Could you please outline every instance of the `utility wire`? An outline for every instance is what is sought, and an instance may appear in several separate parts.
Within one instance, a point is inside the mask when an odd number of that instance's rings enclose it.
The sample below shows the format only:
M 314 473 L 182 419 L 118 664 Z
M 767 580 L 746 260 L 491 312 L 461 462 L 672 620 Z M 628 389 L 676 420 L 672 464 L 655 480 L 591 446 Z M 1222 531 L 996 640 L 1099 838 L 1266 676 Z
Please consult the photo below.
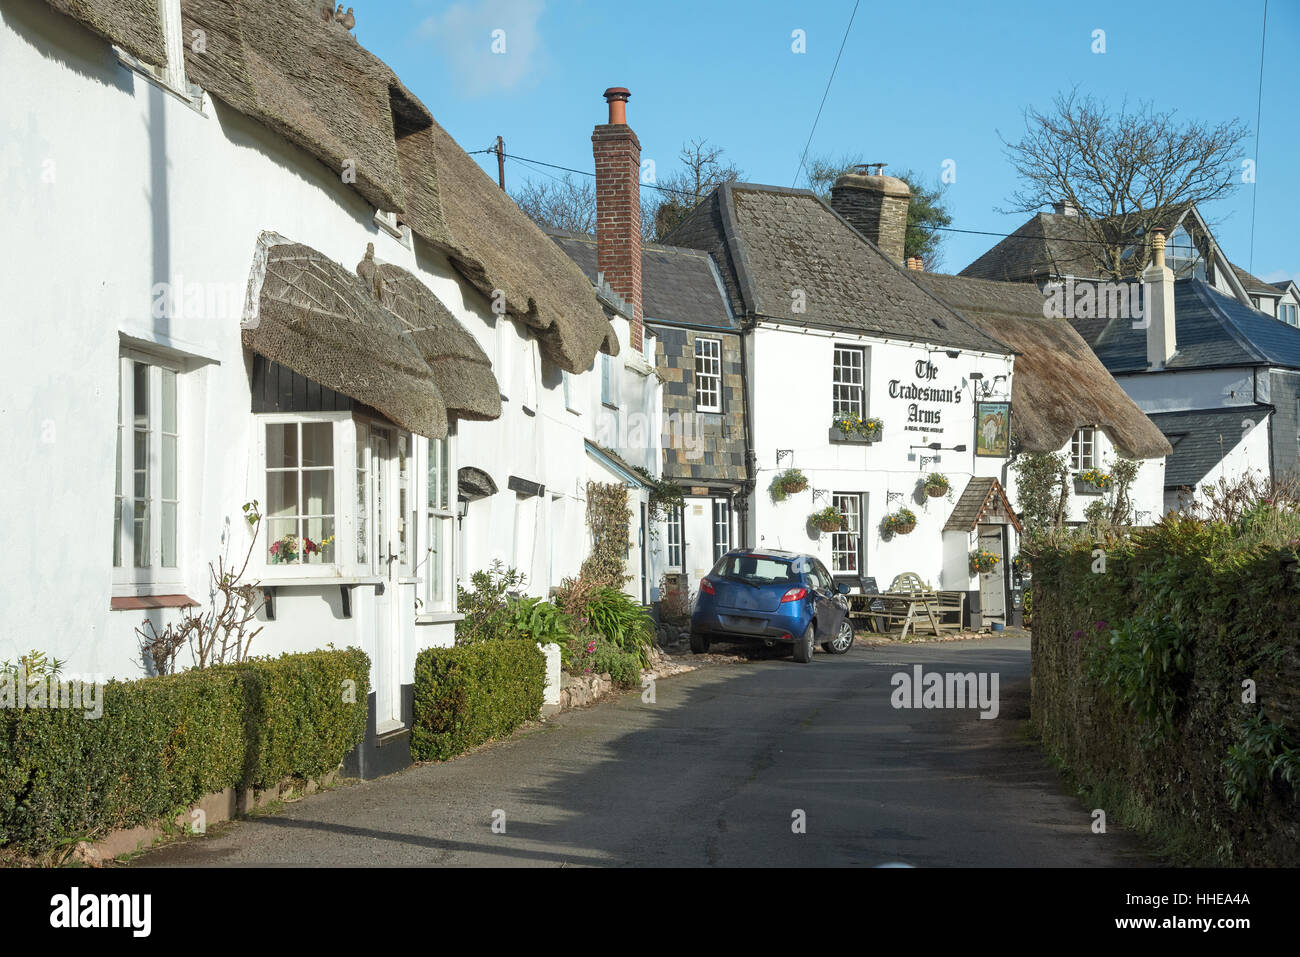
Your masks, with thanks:
M 1256 212 L 1256 205 L 1258 190 L 1258 170 L 1260 131 L 1260 124 L 1262 113 L 1262 92 L 1264 72 L 1265 47 L 1267 32 L 1267 22 L 1268 0 L 1264 2 L 1264 20 L 1262 30 L 1259 77 L 1257 97 L 1257 113 L 1255 155 L 1256 168 L 1255 173 L 1256 179 L 1252 184 L 1252 211 L 1250 245 L 1250 251 L 1248 271 L 1253 273 L 1253 254 L 1255 234 Z
M 799 165 L 792 183 L 792 187 L 797 186 L 799 177 L 803 170 L 809 148 L 816 129 L 832 84 L 861 0 L 856 0 L 847 26 L 830 76 L 801 157 Z

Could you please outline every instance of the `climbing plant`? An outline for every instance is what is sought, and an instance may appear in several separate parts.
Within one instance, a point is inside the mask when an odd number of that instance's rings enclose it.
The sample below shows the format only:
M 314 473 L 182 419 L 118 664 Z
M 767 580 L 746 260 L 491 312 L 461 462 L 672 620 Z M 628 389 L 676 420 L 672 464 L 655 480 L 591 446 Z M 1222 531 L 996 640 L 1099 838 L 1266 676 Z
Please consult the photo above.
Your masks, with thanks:
M 586 583 L 599 587 L 610 587 L 621 589 L 629 577 L 626 573 L 627 554 L 630 547 L 629 527 L 632 517 L 628 502 L 628 489 L 622 484 L 589 482 L 587 486 L 587 524 L 592 536 L 592 552 L 581 566 L 580 578 Z
M 1031 535 L 1060 527 L 1064 524 L 1069 491 L 1068 480 L 1068 464 L 1064 453 L 1021 452 L 1012 464 L 1017 476 L 1017 502 L 1021 523 L 1026 533 Z

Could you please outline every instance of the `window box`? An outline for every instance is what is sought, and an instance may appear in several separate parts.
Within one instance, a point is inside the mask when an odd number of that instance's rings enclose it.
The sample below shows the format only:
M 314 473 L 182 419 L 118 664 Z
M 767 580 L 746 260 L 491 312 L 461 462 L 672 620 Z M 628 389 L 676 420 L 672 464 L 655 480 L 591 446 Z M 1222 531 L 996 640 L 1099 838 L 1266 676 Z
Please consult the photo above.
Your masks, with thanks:
M 854 414 L 842 414 L 836 416 L 829 431 L 829 439 L 833 443 L 865 444 L 869 445 L 881 440 L 883 433 L 883 422 L 876 418 L 862 418 Z
M 1100 496 L 1104 493 L 1104 489 L 1082 479 L 1076 475 L 1073 481 L 1075 494 L 1082 496 Z

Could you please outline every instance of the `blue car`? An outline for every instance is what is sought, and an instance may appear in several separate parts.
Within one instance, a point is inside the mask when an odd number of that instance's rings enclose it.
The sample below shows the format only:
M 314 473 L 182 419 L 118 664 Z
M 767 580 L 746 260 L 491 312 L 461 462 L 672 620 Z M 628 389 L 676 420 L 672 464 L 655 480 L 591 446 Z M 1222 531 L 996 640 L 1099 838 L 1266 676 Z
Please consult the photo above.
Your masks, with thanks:
M 815 643 L 831 654 L 845 654 L 853 644 L 854 632 L 848 613 L 847 584 L 836 587 L 830 574 L 815 556 L 782 551 L 741 549 L 727 552 L 701 581 L 691 623 L 691 648 L 696 655 L 708 652 L 712 640 L 761 642 L 771 647 L 792 647 L 795 660 L 803 664 L 811 661 Z

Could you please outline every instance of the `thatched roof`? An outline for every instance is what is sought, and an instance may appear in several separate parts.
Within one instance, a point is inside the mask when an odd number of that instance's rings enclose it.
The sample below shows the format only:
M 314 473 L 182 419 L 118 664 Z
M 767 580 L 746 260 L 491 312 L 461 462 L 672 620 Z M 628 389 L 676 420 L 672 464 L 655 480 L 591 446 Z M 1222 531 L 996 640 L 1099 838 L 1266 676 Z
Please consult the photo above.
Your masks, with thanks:
M 535 331 L 546 356 L 568 372 L 589 371 L 598 351 L 618 354 L 617 337 L 593 289 L 576 265 L 569 260 L 434 120 L 427 109 L 383 62 L 363 48 L 343 26 L 322 20 L 319 0 L 181 0 L 182 28 L 187 39 L 202 29 L 206 52 L 186 54 L 186 75 L 222 102 L 264 124 L 315 157 L 379 209 L 392 212 L 424 240 L 445 253 L 458 271 L 487 298 L 503 294 L 506 312 Z M 167 62 L 157 0 L 46 0 L 52 6 L 154 65 Z
M 538 332 L 542 349 L 552 361 L 567 371 L 578 373 L 591 369 L 598 351 L 618 355 L 618 340 L 590 283 L 576 264 L 565 255 L 453 139 L 434 121 L 429 133 L 439 175 L 441 204 L 454 241 L 449 256 L 462 275 L 489 298 L 502 291 L 508 311 Z
M 1101 427 L 1123 455 L 1133 458 L 1157 458 L 1169 455 L 1172 449 L 1160 431 L 1121 388 L 1087 344 L 1066 320 L 1043 317 L 1045 297 L 1033 284 L 1000 282 L 929 273 L 916 273 L 917 280 L 931 292 L 990 335 L 1016 349 L 1012 391 L 1014 434 L 1026 451 L 1057 452 L 1064 446 L 1079 427 Z
M 49 6 L 59 12 L 74 18 L 96 33 L 140 59 L 158 66 L 166 65 L 167 60 L 164 34 L 157 0 L 46 0 Z
M 411 273 L 392 264 L 376 264 L 373 276 L 379 301 L 402 321 L 409 336 L 433 373 L 447 410 L 461 418 L 480 420 L 497 419 L 501 413 L 499 386 L 492 371 L 490 360 L 474 338 L 424 284 Z M 358 274 L 368 271 L 358 267 Z
M 493 418 L 500 414 L 498 388 L 484 354 L 445 309 L 439 312 L 432 294 L 406 271 L 382 265 L 366 280 L 311 248 L 266 231 L 259 236 L 246 299 L 242 336 L 244 346 L 326 387 L 372 407 L 403 428 L 430 437 L 446 436 L 449 411 L 475 418 Z M 381 303 L 381 297 L 402 313 L 402 318 Z
M 574 373 L 590 370 L 598 350 L 617 354 L 617 338 L 592 289 L 580 271 L 454 141 L 384 63 L 364 49 L 342 27 L 319 20 L 313 0 L 182 0 L 185 32 L 203 28 L 207 34 L 207 54 L 187 57 L 187 72 L 195 82 L 236 109 L 250 115 L 316 156 L 340 176 L 350 161 L 358 191 L 375 207 L 394 212 L 423 239 L 446 253 L 457 270 L 489 299 L 503 292 L 506 312 L 538 332 L 543 352 L 559 366 Z

